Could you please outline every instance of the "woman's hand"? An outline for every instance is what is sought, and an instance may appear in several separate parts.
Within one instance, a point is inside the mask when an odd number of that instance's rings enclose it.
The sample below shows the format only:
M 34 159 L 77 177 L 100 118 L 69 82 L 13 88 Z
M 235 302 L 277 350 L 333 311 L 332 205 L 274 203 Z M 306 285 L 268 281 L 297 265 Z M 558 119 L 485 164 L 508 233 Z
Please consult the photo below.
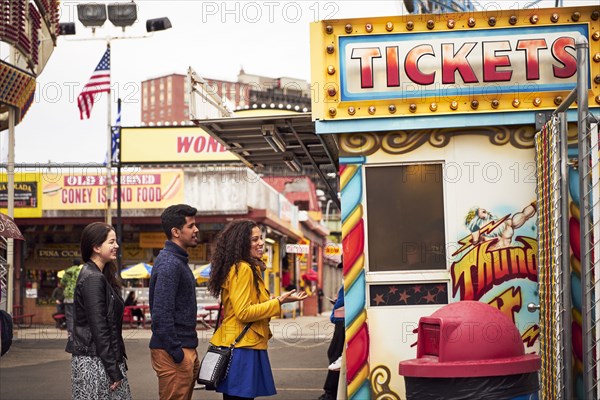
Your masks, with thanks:
M 308 296 L 305 291 L 296 292 L 296 288 L 292 290 L 287 292 L 285 292 L 278 297 L 277 298 L 281 304 L 289 303 L 297 301 L 301 301 L 305 300 Z
M 111 384 L 110 389 L 112 391 L 116 390 L 121 384 L 122 382 L 122 380 L 118 380 L 120 381 L 114 382 L 115 383 Z

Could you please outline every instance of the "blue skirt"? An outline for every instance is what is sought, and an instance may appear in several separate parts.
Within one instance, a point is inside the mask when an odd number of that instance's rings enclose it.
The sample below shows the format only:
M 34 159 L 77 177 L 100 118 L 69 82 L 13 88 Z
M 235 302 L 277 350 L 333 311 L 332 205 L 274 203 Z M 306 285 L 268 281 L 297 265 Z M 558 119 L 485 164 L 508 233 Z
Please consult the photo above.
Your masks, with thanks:
M 217 386 L 216 391 L 233 396 L 251 398 L 274 395 L 277 393 L 275 387 L 267 350 L 259 350 L 243 348 L 235 348 L 232 354 L 231 363 L 227 377 Z

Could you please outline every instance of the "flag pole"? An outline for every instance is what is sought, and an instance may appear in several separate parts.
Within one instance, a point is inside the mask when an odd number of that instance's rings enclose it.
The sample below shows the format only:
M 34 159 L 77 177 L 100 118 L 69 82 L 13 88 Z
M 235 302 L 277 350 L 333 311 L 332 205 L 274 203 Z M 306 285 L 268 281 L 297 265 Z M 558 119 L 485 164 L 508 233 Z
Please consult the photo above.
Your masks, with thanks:
M 112 135 L 111 112 L 111 89 L 109 88 L 107 95 L 107 141 L 106 164 L 106 207 L 106 222 L 108 225 L 112 225 L 112 211 L 111 207 L 112 187 Z M 107 38 L 107 48 L 110 49 L 110 38 Z M 111 56 L 111 66 L 110 70 L 112 75 L 112 53 Z
M 116 161 L 117 165 L 117 242 L 119 246 L 117 250 L 117 267 L 119 272 L 122 270 L 122 237 L 123 233 L 122 214 L 122 201 L 121 196 L 122 192 L 121 179 L 121 151 L 120 147 L 121 107 L 122 102 L 119 97 L 117 104 L 117 116 L 116 129 L 118 133 L 118 140 L 116 140 L 115 150 L 117 155 Z

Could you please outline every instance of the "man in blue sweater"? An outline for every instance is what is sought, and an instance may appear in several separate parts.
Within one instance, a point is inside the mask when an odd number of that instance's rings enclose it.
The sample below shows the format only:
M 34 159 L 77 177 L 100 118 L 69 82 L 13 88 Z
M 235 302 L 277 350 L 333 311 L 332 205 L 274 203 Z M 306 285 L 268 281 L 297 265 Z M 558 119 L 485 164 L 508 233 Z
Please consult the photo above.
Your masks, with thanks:
M 199 368 L 199 362 L 196 349 L 198 345 L 196 329 L 197 307 L 195 288 L 195 279 L 189 266 L 187 248 L 196 247 L 198 230 L 195 223 L 196 208 L 182 204 L 169 206 L 161 215 L 161 225 L 168 239 L 156 259 L 152 271 L 149 292 L 149 299 L 152 322 L 152 335 L 150 343 L 152 365 L 158 377 L 160 399 L 191 399 L 196 378 Z

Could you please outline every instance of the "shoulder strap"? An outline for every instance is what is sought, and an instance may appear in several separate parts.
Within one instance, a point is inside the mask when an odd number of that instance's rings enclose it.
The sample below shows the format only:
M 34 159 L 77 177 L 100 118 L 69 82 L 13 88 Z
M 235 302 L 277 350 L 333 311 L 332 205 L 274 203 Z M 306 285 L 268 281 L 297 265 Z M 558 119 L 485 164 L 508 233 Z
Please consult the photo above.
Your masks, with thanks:
M 240 341 L 247 332 L 252 324 L 252 322 L 251 322 L 247 324 L 246 325 L 242 331 L 230 346 L 232 348 Z M 223 305 L 221 301 L 220 305 L 217 318 L 217 321 L 215 325 L 215 332 L 216 332 L 220 323 L 221 319 L 221 312 L 223 308 Z

